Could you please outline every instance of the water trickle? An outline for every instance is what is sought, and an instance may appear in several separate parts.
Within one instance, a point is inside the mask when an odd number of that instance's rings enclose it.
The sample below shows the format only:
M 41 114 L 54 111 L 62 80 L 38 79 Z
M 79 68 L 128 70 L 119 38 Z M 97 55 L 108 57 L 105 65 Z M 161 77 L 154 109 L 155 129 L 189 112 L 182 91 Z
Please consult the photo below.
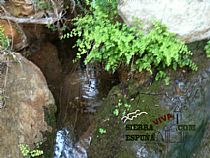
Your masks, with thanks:
M 59 119 L 58 119 L 60 126 L 57 132 L 56 137 L 56 142 L 54 146 L 54 158 L 87 158 L 87 151 L 89 147 L 94 124 L 93 115 L 97 110 L 97 107 L 101 105 L 102 97 L 107 94 L 109 90 L 113 85 L 110 80 L 105 74 L 105 78 L 100 78 L 96 72 L 94 68 L 87 68 L 83 70 L 80 69 L 67 75 L 62 87 L 63 89 L 61 96 L 62 96 L 62 103 L 60 108 Z
M 54 149 L 54 158 L 87 158 L 87 153 L 85 148 L 78 143 L 74 144 L 71 137 L 70 138 L 70 133 L 67 129 L 63 129 L 58 131 L 57 130 L 56 139 L 56 143 Z

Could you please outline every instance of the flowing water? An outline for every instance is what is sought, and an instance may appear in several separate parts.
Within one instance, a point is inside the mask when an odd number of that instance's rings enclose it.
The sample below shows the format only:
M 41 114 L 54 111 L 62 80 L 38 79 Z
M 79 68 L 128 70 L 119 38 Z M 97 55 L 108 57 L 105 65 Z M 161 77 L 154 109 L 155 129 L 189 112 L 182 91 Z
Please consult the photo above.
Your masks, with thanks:
M 58 123 L 59 121 L 58 130 L 56 136 L 56 141 L 54 147 L 54 158 L 87 158 L 87 151 L 91 140 L 91 136 L 94 125 L 94 115 L 98 108 L 101 104 L 103 96 L 105 96 L 113 85 L 113 80 L 106 76 L 102 77 L 99 77 L 94 68 L 87 68 L 82 70 L 78 69 L 75 71 L 69 73 L 64 81 L 61 89 L 60 110 L 58 117 Z
M 84 147 L 79 143 L 73 144 L 73 142 L 70 136 L 71 136 L 68 130 L 67 129 L 64 129 L 57 131 L 56 138 L 55 150 L 54 154 L 54 158 L 87 158 L 87 149 Z M 89 141 L 87 145 L 88 145 L 90 141 Z

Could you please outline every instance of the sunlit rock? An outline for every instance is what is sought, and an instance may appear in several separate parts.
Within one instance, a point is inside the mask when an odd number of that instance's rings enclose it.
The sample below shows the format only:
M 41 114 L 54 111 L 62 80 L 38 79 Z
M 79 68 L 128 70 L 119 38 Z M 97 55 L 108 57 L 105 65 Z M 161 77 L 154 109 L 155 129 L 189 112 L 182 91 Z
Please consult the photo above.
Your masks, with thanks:
M 5 98 L 5 103 L 4 107 L 0 109 L 0 140 L 1 144 L 0 151 L 0 157 L 5 158 L 18 158 L 22 157 L 19 149 L 18 145 L 22 143 L 27 144 L 33 147 L 34 143 L 42 141 L 45 139 L 44 133 L 48 132 L 48 134 L 52 132 L 55 119 L 54 115 L 56 111 L 56 108 L 53 96 L 49 90 L 45 79 L 41 71 L 32 63 L 23 57 L 19 54 L 16 54 L 15 60 L 12 59 L 8 61 L 6 69 L 2 75 L 6 76 L 0 78 L 4 84 L 3 88 L 5 92 L 0 96 Z M 0 59 L 1 63 L 6 62 L 2 55 Z
M 132 25 L 133 17 L 136 17 L 143 21 L 146 27 L 150 26 L 152 20 L 159 20 L 169 28 L 169 31 L 173 32 L 179 35 L 181 39 L 182 39 L 186 42 L 190 42 L 202 40 L 210 37 L 210 22 L 209 18 L 210 12 L 210 0 L 190 0 L 192 1 L 184 0 L 169 0 L 171 1 L 163 0 L 121 0 L 118 6 L 119 14 L 128 25 Z

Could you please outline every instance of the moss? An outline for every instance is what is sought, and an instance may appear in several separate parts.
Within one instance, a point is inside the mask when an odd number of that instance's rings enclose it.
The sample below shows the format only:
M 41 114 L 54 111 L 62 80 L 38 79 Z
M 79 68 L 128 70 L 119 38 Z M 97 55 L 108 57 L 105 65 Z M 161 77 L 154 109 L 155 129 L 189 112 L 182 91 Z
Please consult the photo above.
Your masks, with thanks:
M 135 158 L 136 156 L 136 155 L 133 151 L 129 150 L 127 149 L 129 148 L 122 148 L 119 153 L 116 153 L 118 154 L 114 156 L 117 158 Z
M 100 109 L 100 114 L 99 112 L 96 120 L 97 120 L 96 128 L 94 132 L 94 136 L 92 141 L 91 143 L 90 154 L 89 154 L 91 158 L 97 157 L 106 158 L 110 157 L 114 157 L 119 151 L 119 147 L 121 144 L 121 139 L 120 141 L 121 133 L 121 127 L 118 120 L 114 118 L 112 112 L 114 105 L 118 100 L 118 95 L 121 95 L 117 92 L 119 91 L 118 87 L 114 87 L 109 95 L 110 98 L 105 101 L 103 105 L 104 109 Z M 106 133 L 104 134 L 100 134 L 98 130 L 100 128 L 102 128 L 106 129 Z M 111 99 L 111 102 L 109 102 L 109 99 Z M 113 151 L 111 152 L 108 151 Z
M 149 115 L 143 115 L 134 119 L 133 121 L 126 122 L 126 124 L 149 124 L 154 120 L 165 114 L 169 113 L 169 110 L 160 105 L 159 102 L 161 98 L 165 92 L 173 93 L 174 85 L 172 84 L 166 87 L 163 81 L 154 82 L 150 87 L 139 86 L 137 82 L 131 80 L 126 83 L 128 85 L 124 86 L 120 85 L 113 87 L 108 96 L 97 115 L 96 127 L 90 148 L 90 157 L 93 158 L 97 157 L 104 158 L 112 157 L 113 158 L 124 158 L 122 157 L 131 158 L 136 157 L 135 149 L 133 148 L 134 142 L 126 142 L 124 138 L 125 134 L 148 134 L 154 131 L 125 131 L 125 124 L 122 123 L 121 119 L 123 110 L 126 110 L 126 113 L 134 111 L 138 109 L 142 111 L 146 111 Z M 202 43 L 195 47 L 199 47 L 200 50 L 192 48 L 194 51 L 193 61 L 198 65 L 199 71 L 201 71 L 209 67 L 209 59 L 206 58 L 203 49 L 204 43 Z M 169 71 L 171 80 L 172 81 L 177 80 L 175 79 L 184 80 L 191 79 L 198 74 L 198 72 L 186 71 L 189 69 L 183 68 L 177 70 L 175 74 L 174 71 Z M 146 145 L 149 150 L 154 151 L 158 151 L 158 153 L 164 153 L 166 146 L 161 140 L 158 144 L 152 143 Z M 159 130 L 163 128 L 168 122 L 167 120 L 159 125 L 153 126 L 155 130 Z M 118 106 L 119 99 L 124 104 L 126 103 L 132 105 L 128 111 L 122 104 L 119 108 Z M 99 128 L 106 128 L 106 133 L 101 135 L 98 131 Z M 116 109 L 120 110 L 119 111 L 119 116 L 115 116 L 112 112 Z M 189 137 L 189 141 L 186 143 L 191 143 L 198 140 L 198 137 L 193 141 L 193 137 Z M 177 147 L 180 149 L 185 149 L 185 146 L 181 145 Z M 187 122 L 195 123 L 195 120 L 191 120 Z M 174 152 L 170 152 L 170 154 L 174 154 Z M 185 116 L 188 117 L 188 115 Z
M 132 143 L 130 143 L 125 141 L 125 134 L 132 134 L 136 133 L 132 131 L 125 131 L 125 124 L 121 121 L 123 110 L 127 113 L 132 112 L 138 109 L 141 111 L 145 111 L 149 114 L 144 114 L 136 118 L 131 121 L 126 122 L 126 124 L 152 124 L 152 121 L 169 112 L 169 111 L 158 105 L 160 100 L 159 95 L 149 95 L 149 92 L 153 94 L 159 92 L 162 82 L 155 82 L 152 86 L 148 87 L 138 87 L 138 85 L 131 81 L 129 81 L 127 89 L 127 95 L 123 94 L 121 88 L 120 90 L 120 85 L 113 87 L 98 113 L 97 112 L 96 127 L 90 148 L 90 152 L 89 154 L 91 158 L 94 157 L 106 158 L 110 157 L 117 158 L 123 158 L 123 156 L 127 158 L 131 157 L 135 157 L 135 152 L 131 149 Z M 154 127 L 154 130 L 157 130 L 163 127 L 167 122 L 166 122 Z M 98 131 L 99 128 L 103 128 L 106 129 L 106 133 L 101 135 Z M 119 109 L 119 115 L 114 115 L 113 112 L 115 109 Z M 137 131 L 137 133 L 141 132 L 141 134 L 152 133 L 148 131 Z M 129 108 L 125 107 L 125 104 L 132 106 Z M 119 105 L 119 99 L 122 104 Z M 136 96 L 133 98 L 130 96 Z
M 52 128 L 52 132 L 46 132 L 43 134 L 45 138 L 47 138 L 45 142 L 44 142 L 42 147 L 44 151 L 44 156 L 45 158 L 49 158 L 53 157 L 54 145 L 55 133 L 56 119 L 55 115 L 56 111 L 56 106 L 54 105 L 49 105 L 49 107 L 48 108 L 44 107 L 45 119 L 46 123 L 47 121 L 48 126 L 51 126 Z
M 49 132 L 45 132 L 43 135 L 46 139 L 47 137 L 46 142 L 45 140 L 41 147 L 43 149 L 44 153 L 43 157 L 46 158 L 51 158 L 53 157 L 54 149 L 55 135 L 55 131 L 51 132 L 51 133 Z
M 47 107 L 44 107 L 45 120 L 49 126 L 54 127 L 55 127 L 56 123 L 56 119 L 55 115 L 56 111 L 56 106 L 54 105 L 49 105 L 48 109 Z

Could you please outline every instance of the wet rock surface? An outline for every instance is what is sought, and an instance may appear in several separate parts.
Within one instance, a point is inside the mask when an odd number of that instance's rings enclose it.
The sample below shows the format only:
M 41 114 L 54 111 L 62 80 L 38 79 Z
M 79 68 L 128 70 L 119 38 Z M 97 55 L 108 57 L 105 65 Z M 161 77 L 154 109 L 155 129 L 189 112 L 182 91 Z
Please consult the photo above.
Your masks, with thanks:
M 54 158 L 87 158 L 87 152 L 91 141 L 91 137 L 90 133 L 88 133 L 87 137 L 82 137 L 79 141 L 75 143 L 74 140 L 73 136 L 74 134 L 70 131 L 64 128 L 64 129 L 57 131 L 56 138 L 56 142 L 54 148 Z M 90 132 L 92 131 L 88 131 Z
M 209 60 L 205 58 L 205 55 L 198 53 L 195 58 L 199 67 L 199 72 L 190 72 L 186 73 L 184 70 L 178 71 L 171 76 L 171 81 L 169 86 L 165 86 L 161 81 L 155 82 L 150 86 L 146 87 L 140 85 L 135 82 L 128 82 L 128 87 L 123 91 L 127 91 L 126 96 L 122 95 L 122 92 L 119 86 L 114 87 L 110 92 L 108 97 L 102 105 L 104 107 L 97 115 L 98 118 L 92 139 L 89 152 L 89 157 L 98 157 L 109 158 L 107 157 L 120 158 L 124 157 L 129 158 L 137 157 L 152 158 L 159 158 L 168 157 L 172 158 L 189 157 L 194 157 L 198 158 L 203 157 L 208 158 L 210 154 L 209 143 L 210 145 L 209 130 L 209 122 L 210 114 L 209 99 L 210 93 L 209 89 L 210 75 L 209 66 L 210 68 Z M 125 141 L 125 134 L 145 134 L 145 131 L 129 132 L 125 130 L 125 125 L 120 121 L 121 117 L 117 117 L 113 115 L 113 111 L 120 98 L 131 105 L 133 111 L 137 109 L 148 112 L 149 117 L 143 117 L 134 119 L 130 124 L 149 124 L 153 121 L 152 117 L 157 118 L 161 118 L 164 114 L 171 113 L 174 117 L 172 121 L 163 122 L 158 126 L 153 124 L 155 131 L 159 132 L 155 134 L 156 142 L 142 141 Z M 106 128 L 106 133 L 101 135 L 98 131 L 99 128 Z M 180 131 L 180 130 L 184 124 L 185 131 Z M 188 130 L 192 127 L 193 125 L 193 130 Z M 128 96 L 136 96 L 133 98 Z
M 1 58 L 1 63 L 6 62 L 6 66 L 8 69 L 8 73 L 2 76 L 2 72 L 0 78 L 1 82 L 5 83 L 4 91 L 5 103 L 4 107 L 0 109 L 0 140 L 1 144 L 0 153 L 1 157 L 7 158 L 12 157 L 16 157 L 17 158 L 22 157 L 18 145 L 22 143 L 27 144 L 31 147 L 33 147 L 34 143 L 42 141 L 45 139 L 44 133 L 47 132 L 52 134 L 55 123 L 55 116 L 56 108 L 53 96 L 49 90 L 45 79 L 41 71 L 32 63 L 23 57 L 19 54 L 16 54 L 15 60 L 10 58 L 6 60 L 3 55 Z M 5 81 L 5 75 L 7 76 Z M 1 66 L 2 69 L 2 63 Z
M 95 124 L 94 116 L 101 104 L 103 98 L 108 92 L 114 83 L 113 82 L 112 77 L 107 74 L 97 72 L 94 68 L 90 66 L 91 67 L 80 69 L 82 68 L 78 66 L 74 66 L 69 73 L 65 73 L 64 77 L 65 76 L 60 88 L 59 109 L 57 127 L 58 130 L 56 138 L 55 147 L 54 157 L 57 158 L 69 157 L 70 158 L 88 158 L 87 154 Z
M 209 157 L 205 155 L 201 156 L 201 154 L 205 149 L 205 153 L 209 153 L 210 151 L 207 144 L 209 144 L 209 129 L 208 131 L 210 111 L 209 104 L 209 88 L 210 74 L 208 71 L 208 67 L 198 73 L 198 77 L 193 78 L 195 79 L 185 81 L 185 84 L 182 83 L 186 90 L 181 94 L 171 96 L 169 100 L 165 98 L 163 104 L 172 107 L 169 109 L 174 110 L 178 118 L 174 118 L 180 123 L 174 123 L 177 125 L 181 124 L 182 125 L 196 125 L 196 130 L 194 131 L 181 132 L 182 136 L 182 144 L 170 144 L 168 150 L 167 156 L 176 158 L 177 157 L 206 157 Z M 171 139 L 176 140 L 180 139 L 177 133 L 178 133 L 177 128 L 171 129 Z M 206 142 L 206 147 L 202 146 L 202 142 Z
M 29 59 L 40 68 L 46 78 L 48 85 L 53 93 L 55 97 L 57 93 L 58 93 L 60 84 L 62 79 L 62 69 L 61 64 L 58 57 L 58 53 L 57 49 L 54 45 L 49 42 L 44 42 L 42 43 L 37 43 L 35 44 L 36 48 L 33 48 L 34 50 Z M 31 46 L 32 48 L 32 45 Z

